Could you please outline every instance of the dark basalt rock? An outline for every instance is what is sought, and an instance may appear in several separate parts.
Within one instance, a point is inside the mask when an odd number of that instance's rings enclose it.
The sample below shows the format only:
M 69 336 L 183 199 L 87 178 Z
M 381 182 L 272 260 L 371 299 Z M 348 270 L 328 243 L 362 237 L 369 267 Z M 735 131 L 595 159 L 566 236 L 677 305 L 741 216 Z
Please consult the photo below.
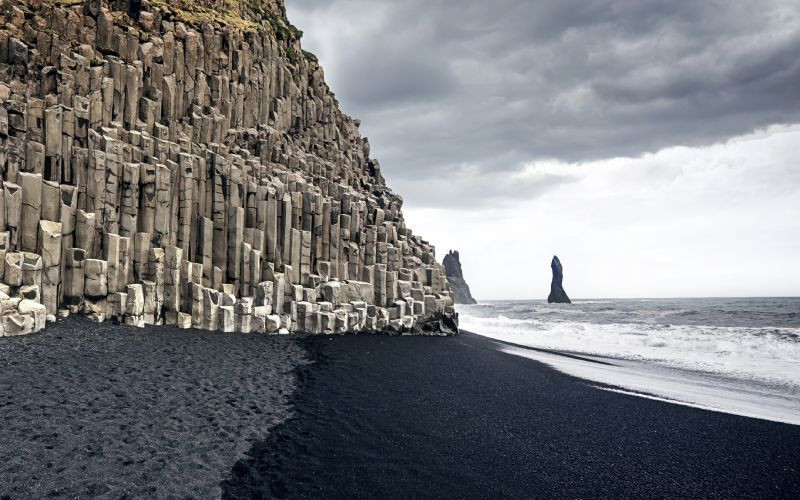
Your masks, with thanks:
M 468 285 L 464 279 L 458 251 L 451 251 L 444 257 L 443 264 L 450 287 L 454 294 L 455 303 L 460 304 L 476 304 L 477 302 L 472 296 Z
M 440 313 L 436 313 L 429 318 L 417 320 L 411 333 L 415 335 L 430 336 L 450 336 L 459 334 L 458 321 L 458 314 L 446 315 Z
M 563 278 L 563 268 L 557 256 L 554 256 L 551 263 L 552 275 L 551 289 L 550 294 L 548 297 L 548 303 L 571 303 L 571 302 L 564 289 L 562 284 Z
M 84 0 L 83 7 L 83 12 L 85 15 L 90 16 L 96 19 L 99 14 L 100 10 L 101 10 L 102 4 L 101 0 Z

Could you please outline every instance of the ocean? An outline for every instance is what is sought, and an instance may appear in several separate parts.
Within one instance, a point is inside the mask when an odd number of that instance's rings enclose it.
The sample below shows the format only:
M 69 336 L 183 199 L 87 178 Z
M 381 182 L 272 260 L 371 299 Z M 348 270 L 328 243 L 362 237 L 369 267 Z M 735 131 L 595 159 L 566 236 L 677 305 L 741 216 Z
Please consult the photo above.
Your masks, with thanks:
M 771 406 L 780 421 L 800 421 L 800 298 L 790 298 L 615 299 L 577 300 L 572 304 L 548 304 L 544 301 L 489 301 L 474 305 L 457 305 L 462 329 L 510 343 L 533 348 L 525 350 L 506 347 L 506 351 L 540 360 L 572 375 L 652 396 L 752 416 L 757 406 Z M 589 360 L 608 362 L 614 369 L 601 369 L 598 363 L 576 364 L 575 357 L 552 356 L 551 352 L 582 356 Z M 744 402 L 745 410 L 732 411 L 726 402 L 732 398 L 742 399 L 742 394 L 755 395 L 755 400 Z M 787 419 L 779 415 L 796 410 L 799 417 Z

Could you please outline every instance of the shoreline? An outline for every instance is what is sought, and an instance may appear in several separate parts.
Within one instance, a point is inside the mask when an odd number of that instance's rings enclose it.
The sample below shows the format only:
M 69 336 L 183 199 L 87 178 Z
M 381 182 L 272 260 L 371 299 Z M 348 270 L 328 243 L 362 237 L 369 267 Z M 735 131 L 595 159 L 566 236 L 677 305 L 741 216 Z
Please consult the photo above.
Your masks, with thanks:
M 502 353 L 491 340 L 466 332 L 455 338 L 436 338 L 368 336 L 300 339 L 315 362 L 298 369 L 300 386 L 291 400 L 296 415 L 275 428 L 268 439 L 255 444 L 223 484 L 224 499 L 246 496 L 310 497 L 574 497 L 620 496 L 665 497 L 792 497 L 800 487 L 800 464 L 795 453 L 800 445 L 800 427 L 705 410 L 603 390 L 535 361 Z
M 792 497 L 800 487 L 800 427 L 714 412 L 608 391 L 532 360 L 502 352 L 493 340 L 467 332 L 453 338 L 374 335 L 320 336 L 274 336 L 214 333 L 161 327 L 140 329 L 71 318 L 55 324 L 45 332 L 0 343 L 0 376 L 9 389 L 0 396 L 0 417 L 4 422 L 0 451 L 9 458 L 0 468 L 0 494 L 15 497 L 157 496 L 288 497 L 586 497 L 609 496 L 716 497 Z
M 800 425 L 800 396 L 793 385 L 789 387 L 694 370 L 665 366 L 649 360 L 633 360 L 581 353 L 568 352 L 525 345 L 485 336 L 489 340 L 496 343 L 501 351 L 542 363 L 566 375 L 578 378 L 600 389 L 712 411 L 794 425 Z

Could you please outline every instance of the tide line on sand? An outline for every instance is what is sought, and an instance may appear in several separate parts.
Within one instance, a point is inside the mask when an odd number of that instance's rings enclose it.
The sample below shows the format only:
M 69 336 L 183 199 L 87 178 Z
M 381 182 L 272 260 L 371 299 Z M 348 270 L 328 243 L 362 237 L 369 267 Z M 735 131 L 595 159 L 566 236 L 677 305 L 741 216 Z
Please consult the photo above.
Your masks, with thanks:
M 533 348 L 496 341 L 499 351 L 539 361 L 563 373 L 601 385 L 591 385 L 595 388 L 614 392 L 707 410 L 796 425 L 800 425 L 800 392 L 797 388 L 773 385 L 669 367 L 646 362 L 569 353 Z

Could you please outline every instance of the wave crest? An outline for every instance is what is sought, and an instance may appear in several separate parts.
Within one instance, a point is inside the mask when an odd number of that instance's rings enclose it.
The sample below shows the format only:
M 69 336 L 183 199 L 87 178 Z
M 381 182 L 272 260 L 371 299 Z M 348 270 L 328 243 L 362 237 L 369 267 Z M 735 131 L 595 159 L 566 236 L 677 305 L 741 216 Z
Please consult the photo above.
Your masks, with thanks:
M 513 318 L 505 315 L 481 316 L 462 309 L 460 313 L 460 325 L 463 329 L 494 338 L 533 347 L 616 358 L 648 361 L 685 369 L 714 373 L 732 377 L 800 387 L 800 328 L 746 327 L 625 323 L 595 323 L 587 321 L 551 320 L 547 316 L 537 317 Z

